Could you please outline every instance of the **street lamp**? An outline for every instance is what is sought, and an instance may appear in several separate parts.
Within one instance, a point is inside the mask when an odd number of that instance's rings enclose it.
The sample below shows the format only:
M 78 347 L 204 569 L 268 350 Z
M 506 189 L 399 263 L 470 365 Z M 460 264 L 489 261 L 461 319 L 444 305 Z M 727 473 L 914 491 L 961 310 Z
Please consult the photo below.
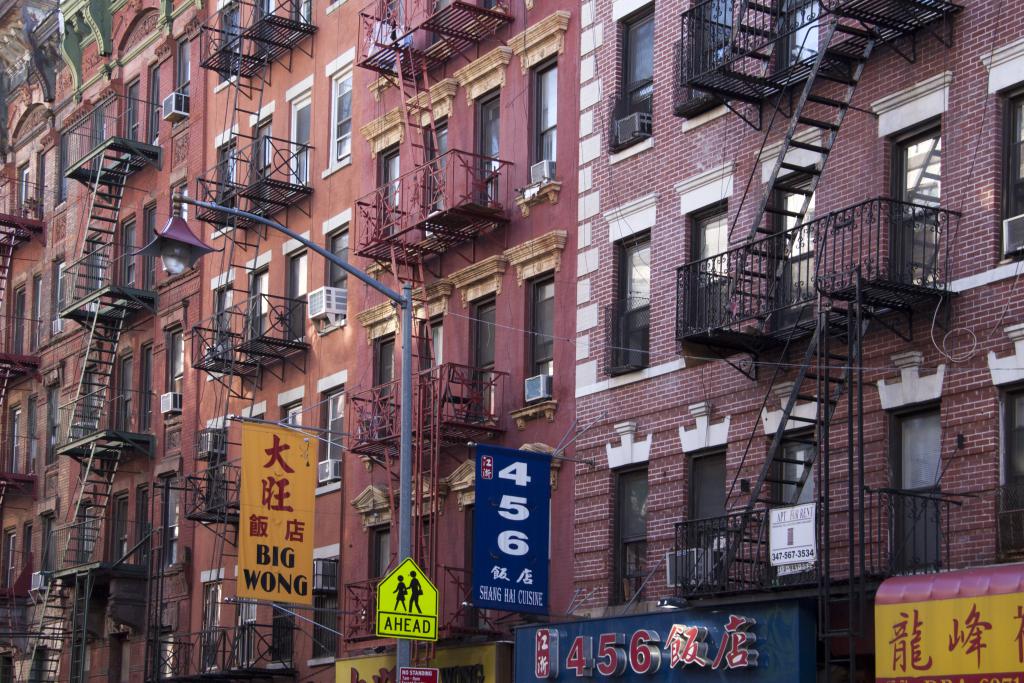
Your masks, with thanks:
M 406 282 L 399 293 L 326 249 L 275 221 L 246 211 L 189 198 L 176 191 L 172 198 L 172 215 L 164 229 L 138 253 L 149 256 L 160 256 L 166 271 L 173 275 L 179 274 L 192 265 L 203 255 L 216 250 L 203 242 L 195 235 L 181 216 L 181 205 L 186 204 L 259 223 L 277 231 L 315 252 L 393 301 L 401 310 L 401 342 L 402 362 L 401 366 L 400 445 L 400 475 L 398 556 L 402 558 L 411 556 L 412 508 L 412 341 L 411 335 L 413 306 L 412 285 Z M 398 638 L 396 650 L 396 663 L 399 668 L 410 666 L 410 641 Z

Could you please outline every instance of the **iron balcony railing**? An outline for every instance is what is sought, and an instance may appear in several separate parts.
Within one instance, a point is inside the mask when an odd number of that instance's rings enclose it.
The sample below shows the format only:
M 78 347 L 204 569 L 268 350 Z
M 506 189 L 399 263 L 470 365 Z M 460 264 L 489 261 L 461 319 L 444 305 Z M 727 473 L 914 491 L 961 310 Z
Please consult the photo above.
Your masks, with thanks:
M 652 136 L 654 82 L 652 78 L 625 85 L 611 112 L 610 131 L 613 150 L 619 150 L 646 139 Z
M 240 479 L 241 471 L 238 465 L 224 462 L 208 465 L 207 468 L 185 478 L 185 514 L 188 519 L 206 522 L 237 523 L 239 517 L 240 493 Z
M 30 595 L 31 579 L 34 569 L 33 554 L 15 550 L 12 556 L 3 558 L 3 563 L 0 567 L 0 628 L 0 646 L 15 647 L 24 651 L 35 624 L 31 618 L 32 600 Z
M 100 147 L 114 139 L 119 139 L 125 142 L 129 148 L 136 145 L 140 149 L 152 147 L 147 143 L 151 136 L 147 136 L 145 128 L 150 121 L 159 120 L 152 113 L 159 110 L 160 104 L 123 96 L 110 96 L 97 103 L 74 122 L 64 133 L 67 141 L 67 155 L 65 161 L 65 169 L 76 169 L 83 160 L 92 155 Z M 98 159 L 91 163 L 90 170 L 95 171 L 98 167 Z
M 669 556 L 669 573 L 680 597 L 696 597 L 815 584 L 822 569 L 823 543 L 830 543 L 830 578 L 840 581 L 863 577 L 880 578 L 896 575 L 933 572 L 950 567 L 950 524 L 960 503 L 956 498 L 938 493 L 879 489 L 865 491 L 862 527 L 860 510 L 855 508 L 852 520 L 846 501 L 830 510 L 828 529 L 823 527 L 821 509 L 816 516 L 818 562 L 788 568 L 774 567 L 770 564 L 767 510 L 740 511 L 716 517 L 683 521 L 676 524 L 674 553 Z M 854 526 L 853 568 L 850 564 L 849 527 Z M 863 568 L 859 558 L 863 550 Z
M 687 59 L 687 52 L 684 48 L 684 43 L 681 39 L 674 44 L 675 65 L 673 103 L 674 114 L 687 118 L 692 118 L 713 108 L 719 103 L 720 99 L 690 86 L 690 73 L 691 67 Z
M 646 297 L 629 297 L 616 301 L 605 308 L 606 339 L 610 340 L 607 352 L 607 371 L 611 374 L 619 374 L 644 368 L 649 365 L 650 319 L 650 299 Z
M 734 247 L 720 254 L 690 262 L 677 271 L 677 339 L 684 340 L 707 336 L 717 330 L 764 334 L 779 331 L 814 317 L 798 313 L 814 301 L 819 291 L 834 298 L 851 299 L 860 294 L 869 303 L 902 308 L 946 290 L 948 283 L 949 225 L 959 214 L 939 208 L 882 198 L 877 198 L 831 212 L 811 222 Z
M 259 368 L 302 353 L 308 348 L 306 306 L 305 298 L 291 298 L 257 293 L 241 303 L 226 308 L 193 328 L 193 367 L 211 372 L 247 375 L 255 373 Z
M 101 516 L 91 517 L 95 509 L 101 515 L 101 510 L 87 507 L 86 514 L 77 521 L 54 529 L 54 545 L 57 555 L 54 571 L 58 572 L 71 570 L 94 564 L 103 564 L 128 570 L 144 570 L 148 555 L 145 542 L 132 541 L 130 534 L 137 526 L 134 519 L 108 520 Z M 118 538 L 118 529 L 121 533 Z
M 42 451 L 42 443 L 40 439 L 23 435 L 12 434 L 9 424 L 0 445 L 0 478 L 9 482 L 13 480 L 22 480 L 26 483 L 31 483 L 36 478 L 36 469 L 39 464 Z
M 57 446 L 62 447 L 104 432 L 115 432 L 127 434 L 148 435 L 150 429 L 151 411 L 154 398 L 154 393 L 132 390 L 120 390 L 108 397 L 108 389 L 97 389 L 59 407 L 59 419 L 60 429 Z
M 1024 557 L 1024 481 L 1017 480 L 1005 484 L 998 489 L 996 498 L 997 540 L 997 554 L 1000 560 L 1012 560 Z
M 508 162 L 463 151 L 451 150 L 381 186 L 358 200 L 356 204 L 356 235 L 359 254 L 369 258 L 390 259 L 392 246 L 398 246 L 399 250 L 420 256 L 441 252 L 450 246 L 472 239 L 482 232 L 508 220 Z
M 8 355 L 19 357 L 22 362 L 30 364 L 38 362 L 38 351 L 42 339 L 43 321 L 31 319 L 27 317 L 8 317 L 4 322 L 4 326 L 0 334 L 0 356 Z
M 439 424 L 442 429 L 439 438 L 451 443 L 461 443 L 491 435 L 502 429 L 503 389 L 509 373 L 452 363 L 444 363 L 422 371 L 414 380 L 414 391 L 419 394 L 414 399 L 421 408 L 414 420 L 418 424 Z M 400 381 L 395 380 L 352 395 L 349 400 L 351 420 L 351 451 L 368 455 L 381 455 L 397 442 L 400 436 Z
M 113 288 L 108 294 L 119 305 L 135 310 L 151 306 L 155 300 L 154 281 L 151 275 L 154 271 L 154 263 L 151 257 L 137 255 L 134 246 L 95 243 L 85 245 L 88 251 L 65 268 L 61 275 L 61 295 L 60 308 L 64 311 L 76 309 L 84 305 L 95 306 L 98 302 L 89 300 L 108 288 Z
M 194 681 L 206 675 L 213 679 L 228 680 L 234 674 L 249 678 L 262 671 L 266 677 L 289 675 L 294 670 L 293 656 L 295 627 L 275 622 L 270 624 L 252 622 L 230 627 L 218 626 L 191 633 L 179 633 L 162 637 L 159 650 L 158 679 L 172 681 Z
M 253 41 L 258 53 L 272 60 L 276 59 L 316 32 L 317 28 L 313 21 L 313 0 L 256 0 L 251 7 L 252 20 L 242 32 L 245 37 Z

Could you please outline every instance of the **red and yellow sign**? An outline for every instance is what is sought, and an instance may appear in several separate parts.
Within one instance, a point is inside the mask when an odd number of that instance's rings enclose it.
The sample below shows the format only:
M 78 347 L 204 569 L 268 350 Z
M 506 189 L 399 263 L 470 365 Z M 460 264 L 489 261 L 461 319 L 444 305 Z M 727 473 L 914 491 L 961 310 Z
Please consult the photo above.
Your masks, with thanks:
M 875 604 L 876 682 L 881 683 L 1024 683 L 1024 592 L 1015 592 L 912 602 Z
M 296 431 L 243 422 L 237 596 L 243 598 L 306 604 L 312 604 L 313 537 L 317 457 L 307 438 Z

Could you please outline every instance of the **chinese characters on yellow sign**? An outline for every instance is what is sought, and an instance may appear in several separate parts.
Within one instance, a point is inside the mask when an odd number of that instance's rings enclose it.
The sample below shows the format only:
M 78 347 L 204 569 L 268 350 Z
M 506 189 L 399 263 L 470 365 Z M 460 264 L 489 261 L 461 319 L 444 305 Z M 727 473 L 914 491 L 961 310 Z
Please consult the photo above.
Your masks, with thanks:
M 1024 669 L 1024 593 L 1005 594 L 894 604 L 875 604 L 876 677 L 877 683 L 935 683 L 950 681 L 957 683 L 971 683 L 1011 681 L 1024 683 L 1021 673 Z
M 265 425 L 245 423 L 242 427 L 242 452 L 239 537 L 238 597 L 304 604 L 311 604 L 313 537 L 316 468 L 316 457 L 303 434 Z

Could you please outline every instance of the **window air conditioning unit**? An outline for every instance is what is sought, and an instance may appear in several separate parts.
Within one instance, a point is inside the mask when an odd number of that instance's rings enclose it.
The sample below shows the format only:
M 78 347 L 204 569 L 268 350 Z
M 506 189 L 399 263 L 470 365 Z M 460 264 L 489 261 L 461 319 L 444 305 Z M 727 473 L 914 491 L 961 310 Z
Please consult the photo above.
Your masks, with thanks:
M 314 321 L 324 319 L 335 322 L 347 315 L 347 289 L 323 286 L 313 291 L 308 296 L 308 318 Z
M 1008 256 L 1013 255 L 1018 255 L 1024 252 L 1024 214 L 1003 220 L 1003 241 L 1004 255 Z
M 549 160 L 543 160 L 530 166 L 530 178 L 531 184 L 539 184 L 553 180 L 555 177 L 555 161 Z
M 182 394 L 174 392 L 168 392 L 161 395 L 160 400 L 160 406 L 161 414 L 165 415 L 172 414 L 180 414 L 182 411 Z
M 652 128 L 652 119 L 651 114 L 647 113 L 638 112 L 616 120 L 616 141 L 621 145 L 634 141 L 650 137 Z
M 713 584 L 723 571 L 724 551 L 716 548 L 695 547 L 675 552 L 665 552 L 667 584 L 671 587 L 676 587 L 680 586 L 693 587 L 702 585 Z
M 208 428 L 200 430 L 197 447 L 197 458 L 204 460 L 217 459 L 227 455 L 227 430 L 223 428 Z
M 313 586 L 313 591 L 338 591 L 338 559 L 314 559 Z
M 552 376 L 545 374 L 541 374 L 526 379 L 524 383 L 524 399 L 526 403 L 531 403 L 552 398 Z
M 162 107 L 163 119 L 168 122 L 175 123 L 189 117 L 189 96 L 179 92 L 173 92 L 163 99 Z
M 44 571 L 36 571 L 31 574 L 31 580 L 30 591 L 44 591 L 49 583 L 49 573 Z
M 329 458 L 318 463 L 318 483 L 322 485 L 337 481 L 340 481 L 342 475 L 341 460 Z
M 54 336 L 62 333 L 64 329 L 64 319 L 59 317 L 52 320 L 52 324 L 51 333 Z

